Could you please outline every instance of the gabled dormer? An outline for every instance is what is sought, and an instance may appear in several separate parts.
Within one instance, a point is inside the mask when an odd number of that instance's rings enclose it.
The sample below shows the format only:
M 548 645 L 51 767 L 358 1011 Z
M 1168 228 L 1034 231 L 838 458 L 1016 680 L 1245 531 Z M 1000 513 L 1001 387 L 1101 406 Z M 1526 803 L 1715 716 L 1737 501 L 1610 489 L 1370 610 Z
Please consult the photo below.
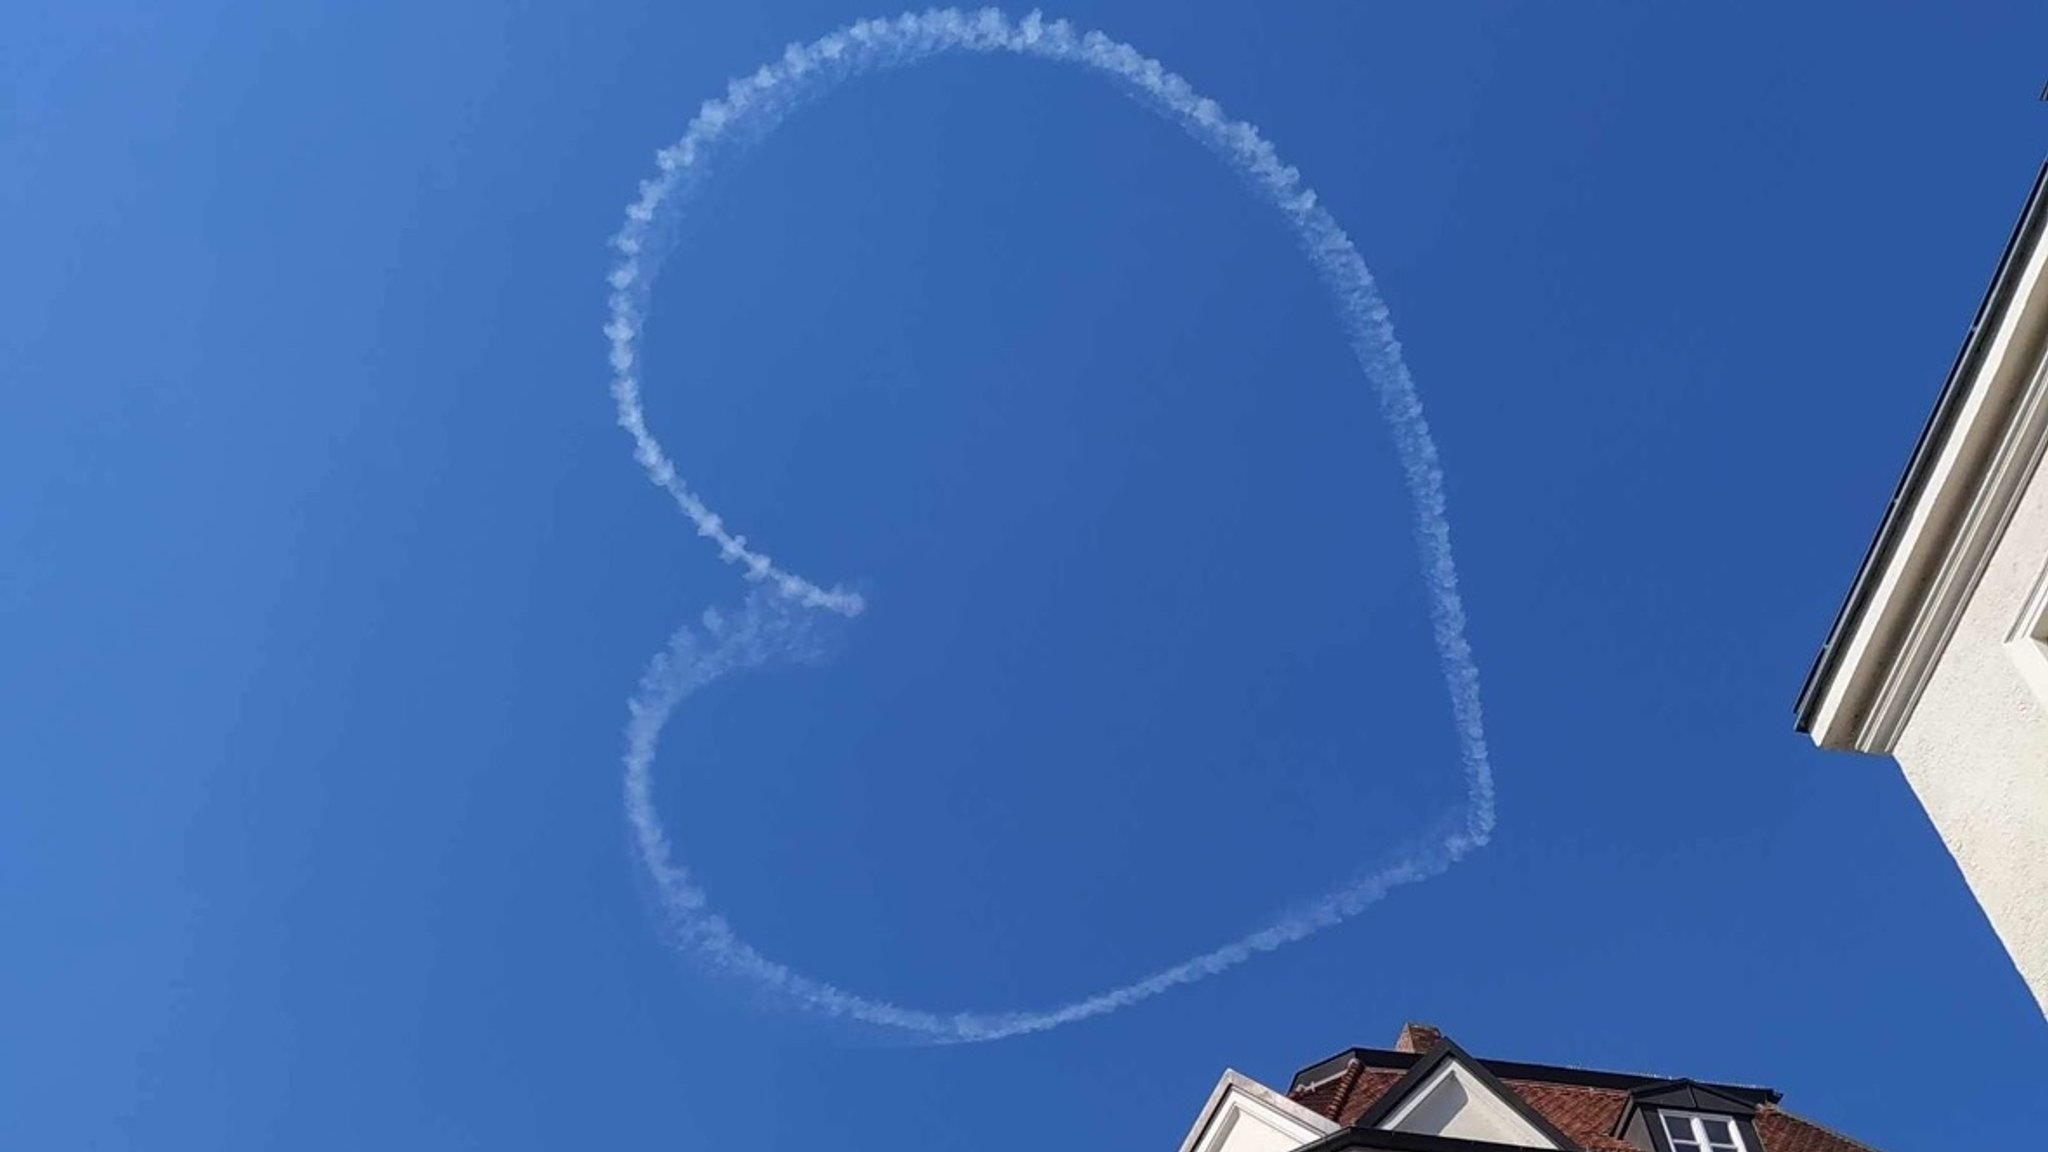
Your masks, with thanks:
M 1290 1152 L 1331 1134 L 1338 1127 L 1332 1121 L 1234 1071 L 1226 1070 L 1180 1146 L 1180 1152 Z
M 1575 1151 L 1580 1147 L 1477 1060 L 1447 1038 L 1440 1038 L 1354 1123 L 1356 1127 L 1483 1142 L 1520 1148 Z
M 1646 1084 L 1631 1091 L 1628 1103 L 1616 1125 L 1616 1134 L 1643 1152 L 1763 1152 L 1753 1122 L 1755 1108 L 1747 1101 L 1688 1078 Z

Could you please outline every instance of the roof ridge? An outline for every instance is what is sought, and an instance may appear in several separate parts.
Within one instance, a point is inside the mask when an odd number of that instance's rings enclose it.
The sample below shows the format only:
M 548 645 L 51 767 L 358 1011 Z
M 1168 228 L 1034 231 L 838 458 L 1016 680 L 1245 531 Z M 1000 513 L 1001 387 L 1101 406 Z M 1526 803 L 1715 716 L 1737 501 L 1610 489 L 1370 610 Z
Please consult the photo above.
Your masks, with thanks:
M 1629 1090 L 1620 1088 L 1613 1088 L 1563 1081 L 1534 1080 L 1522 1077 L 1503 1076 L 1499 1078 L 1505 1083 L 1534 1085 L 1552 1089 L 1605 1094 L 1627 1094 Z
M 1342 1074 L 1338 1092 L 1331 1111 L 1331 1120 L 1341 1115 L 1360 1079 L 1365 1066 L 1363 1061 L 1354 1058 L 1348 1062 L 1347 1068 Z
M 1766 1085 L 1671 1075 L 1666 1073 L 1622 1070 L 1579 1065 L 1474 1056 L 1470 1058 L 1486 1065 L 1503 1079 L 1531 1079 L 1522 1072 L 1547 1072 L 1565 1076 L 1633 1080 L 1645 1083 L 1669 1083 L 1686 1081 L 1721 1091 L 1733 1090 L 1781 1100 L 1783 1093 Z M 1395 1050 L 1356 1046 L 1347 1050 L 1345 1055 L 1356 1058 L 1362 1055 L 1391 1058 L 1396 1061 L 1407 1061 L 1412 1055 Z M 1577 1083 L 1573 1081 L 1537 1081 L 1548 1083 Z M 1498 1071 L 1502 1066 L 1516 1070 L 1512 1072 Z

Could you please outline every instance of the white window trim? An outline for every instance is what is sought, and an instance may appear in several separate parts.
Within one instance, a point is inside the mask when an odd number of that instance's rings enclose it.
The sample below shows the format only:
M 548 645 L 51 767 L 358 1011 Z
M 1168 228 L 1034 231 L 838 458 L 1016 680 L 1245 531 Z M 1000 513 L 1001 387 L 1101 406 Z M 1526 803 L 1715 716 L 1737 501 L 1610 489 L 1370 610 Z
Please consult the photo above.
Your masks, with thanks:
M 1668 1119 L 1686 1120 L 1690 1122 L 1694 1134 L 1691 1140 L 1704 1152 L 1724 1152 L 1727 1146 L 1709 1142 L 1701 1120 L 1711 1119 L 1727 1123 L 1735 1152 L 1749 1152 L 1744 1141 L 1740 1125 L 1734 1116 L 1664 1109 L 1658 1109 L 1658 1121 L 1661 1125 Z M 1664 1131 L 1667 1145 L 1672 1138 L 1667 1127 Z
M 2048 569 L 2043 569 L 2006 639 L 2004 647 L 2007 654 L 2039 703 L 2048 708 Z

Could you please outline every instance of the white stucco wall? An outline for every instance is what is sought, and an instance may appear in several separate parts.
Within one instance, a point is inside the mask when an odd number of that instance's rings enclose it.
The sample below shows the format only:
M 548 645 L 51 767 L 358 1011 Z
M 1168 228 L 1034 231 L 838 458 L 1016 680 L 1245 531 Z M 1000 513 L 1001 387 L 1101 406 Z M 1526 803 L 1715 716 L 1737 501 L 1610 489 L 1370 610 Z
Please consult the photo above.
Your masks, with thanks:
M 1234 1071 L 1226 1070 L 1180 1146 L 1180 1152 L 1290 1152 L 1336 1130 L 1335 1123 L 1294 1103 L 1285 1096 Z
M 1453 1058 L 1432 1079 L 1415 1090 L 1413 1096 L 1386 1119 L 1383 1126 L 1395 1130 L 1488 1142 L 1532 1149 L 1552 1149 L 1555 1144 Z
M 1309 1141 L 1299 1138 L 1295 1133 L 1284 1130 L 1272 1123 L 1270 1117 L 1254 1112 L 1233 1112 L 1222 1119 L 1215 1152 L 1291 1152 Z
M 2031 684 L 2006 642 L 2048 560 L 2048 482 L 2034 475 L 1895 747 L 1894 754 L 2043 1011 L 2048 1015 L 2048 703 Z

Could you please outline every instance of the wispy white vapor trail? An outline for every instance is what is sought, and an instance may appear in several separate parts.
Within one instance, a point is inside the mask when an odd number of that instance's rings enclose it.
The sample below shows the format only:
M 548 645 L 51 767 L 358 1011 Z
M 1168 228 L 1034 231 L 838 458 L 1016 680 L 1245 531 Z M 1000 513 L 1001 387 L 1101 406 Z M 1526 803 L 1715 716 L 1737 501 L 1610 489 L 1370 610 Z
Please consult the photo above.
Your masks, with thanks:
M 1495 824 L 1494 790 L 1484 731 L 1477 669 L 1467 643 L 1438 454 L 1376 283 L 1344 231 L 1254 126 L 1228 117 L 1219 105 L 1131 46 L 1035 13 L 1016 20 L 993 8 L 972 12 L 947 9 L 858 22 L 810 43 L 789 46 L 780 58 L 729 84 L 724 96 L 704 103 L 680 140 L 657 154 L 658 174 L 643 184 L 612 244 L 620 256 L 609 277 L 611 390 L 640 464 L 719 553 L 759 586 L 739 615 L 680 630 L 652 664 L 630 706 L 625 773 L 626 804 L 636 850 L 653 881 L 671 940 L 699 959 L 817 1011 L 942 1041 L 978 1041 L 1041 1031 L 1119 1009 L 1219 972 L 1351 917 L 1395 888 L 1435 876 L 1489 840 Z M 666 253 L 664 226 L 722 145 L 759 140 L 796 106 L 855 76 L 960 52 L 1013 54 L 1083 67 L 1132 92 L 1219 157 L 1280 213 L 1331 295 L 1354 356 L 1378 396 L 1405 474 L 1437 647 L 1461 749 L 1468 805 L 1440 836 L 1392 865 L 1372 871 L 1283 915 L 1259 931 L 1136 981 L 1061 1006 L 1037 1012 L 941 1014 L 848 993 L 762 955 L 738 937 L 675 858 L 652 800 L 652 763 L 665 721 L 687 696 L 725 674 L 803 652 L 806 612 L 858 615 L 865 605 L 858 593 L 814 583 L 778 564 L 727 526 L 682 477 L 646 423 L 638 376 L 639 341 L 652 287 Z

